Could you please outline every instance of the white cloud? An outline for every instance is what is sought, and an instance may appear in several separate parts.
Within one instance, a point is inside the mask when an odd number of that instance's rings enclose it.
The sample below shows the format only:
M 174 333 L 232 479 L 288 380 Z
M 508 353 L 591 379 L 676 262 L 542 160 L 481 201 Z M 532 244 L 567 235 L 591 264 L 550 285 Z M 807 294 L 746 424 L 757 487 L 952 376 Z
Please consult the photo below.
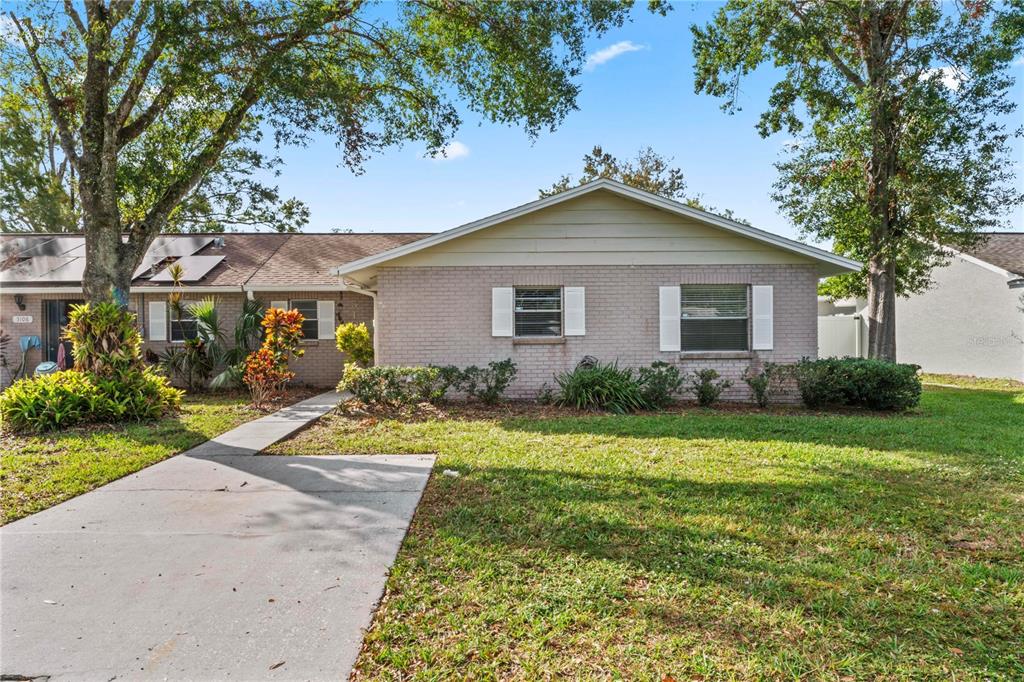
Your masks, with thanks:
M 585 69 L 589 71 L 626 53 L 640 51 L 647 49 L 647 46 L 635 43 L 628 40 L 618 42 L 597 51 L 588 56 L 585 65 Z
M 951 90 L 958 91 L 967 78 L 966 75 L 954 67 L 949 66 L 932 69 L 928 69 L 921 74 L 921 79 L 928 79 L 935 75 L 939 76 L 944 86 Z
M 448 161 L 469 156 L 470 152 L 470 148 L 459 140 L 453 140 L 452 142 L 433 154 L 430 158 L 436 161 Z
M 1018 66 L 1024 66 L 1024 56 L 1021 56 L 1013 62 L 1013 65 Z

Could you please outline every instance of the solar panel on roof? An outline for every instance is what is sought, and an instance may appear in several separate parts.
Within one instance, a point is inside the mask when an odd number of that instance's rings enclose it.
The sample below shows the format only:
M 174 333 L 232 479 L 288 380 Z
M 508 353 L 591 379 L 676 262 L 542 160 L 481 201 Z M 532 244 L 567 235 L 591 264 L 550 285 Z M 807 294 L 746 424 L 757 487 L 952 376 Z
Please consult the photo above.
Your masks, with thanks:
M 70 258 L 67 263 L 58 266 L 33 280 L 40 282 L 80 282 L 84 274 L 86 263 L 85 258 Z
M 68 255 L 68 252 L 74 250 L 79 247 L 84 247 L 85 242 L 83 237 L 51 237 L 19 252 L 19 257 L 44 257 Z
M 50 239 L 50 237 L 36 236 L 27 236 L 10 239 L 5 239 L 0 245 L 0 256 L 6 257 L 13 256 L 44 242 Z
M 84 259 L 69 258 L 57 256 L 40 256 L 30 258 L 0 272 L 0 281 L 19 281 L 38 280 L 45 277 L 48 273 L 73 261 L 80 260 L 84 263 Z
M 183 270 L 181 280 L 187 282 L 200 280 L 225 258 L 223 255 L 209 256 L 203 256 L 185 256 L 178 259 L 173 265 L 180 265 Z M 156 275 L 151 278 L 151 282 L 173 282 L 170 272 L 170 265 Z
M 157 238 L 151 245 L 147 252 L 146 257 L 181 257 L 193 255 L 213 242 L 215 238 L 206 236 L 166 236 Z

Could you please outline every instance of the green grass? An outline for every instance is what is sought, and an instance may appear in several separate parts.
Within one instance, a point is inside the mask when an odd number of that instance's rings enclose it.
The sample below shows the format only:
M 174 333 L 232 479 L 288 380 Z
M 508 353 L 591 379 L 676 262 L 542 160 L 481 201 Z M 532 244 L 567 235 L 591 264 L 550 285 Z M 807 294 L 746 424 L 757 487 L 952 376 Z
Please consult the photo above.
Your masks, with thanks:
M 262 414 L 250 408 L 248 397 L 239 394 L 230 396 L 188 396 L 180 413 L 153 422 L 111 426 L 107 425 L 71 429 L 53 434 L 36 436 L 0 435 L 0 507 L 4 524 L 44 509 L 138 470 L 198 444 Z
M 278 453 L 439 453 L 438 463 L 394 568 L 358 663 L 359 679 L 702 679 L 948 680 L 1024 678 L 1024 393 L 931 388 L 916 413 L 900 416 L 690 411 L 673 415 L 564 418 L 475 418 L 411 422 L 333 417 L 274 448 Z M 458 479 L 439 475 L 442 469 L 458 470 Z

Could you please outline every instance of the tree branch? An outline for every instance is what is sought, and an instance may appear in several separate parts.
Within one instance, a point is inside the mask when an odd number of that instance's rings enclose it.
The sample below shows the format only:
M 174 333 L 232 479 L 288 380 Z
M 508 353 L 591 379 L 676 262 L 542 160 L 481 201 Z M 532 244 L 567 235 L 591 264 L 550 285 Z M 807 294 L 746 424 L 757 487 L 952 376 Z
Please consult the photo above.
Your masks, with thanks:
M 805 14 L 801 11 L 799 3 L 793 4 L 793 12 L 803 26 L 814 35 L 818 43 L 828 58 L 836 67 L 851 83 L 860 88 L 865 86 L 863 79 L 854 71 L 840 58 L 831 45 L 818 30 L 811 25 Z
M 122 126 L 134 108 L 145 85 L 151 71 L 161 55 L 166 45 L 164 37 L 158 27 L 152 42 L 145 52 L 122 97 L 116 109 L 115 120 L 117 126 Z
M 132 25 L 126 34 L 124 47 L 121 55 L 111 72 L 111 83 L 116 83 L 121 79 L 135 49 L 137 41 L 149 12 L 150 3 L 146 2 L 140 3 L 138 12 Z
M 64 0 L 64 5 L 65 13 L 69 16 L 80 35 L 85 36 L 87 32 L 86 28 L 83 23 L 81 18 L 75 9 L 72 0 Z
M 70 125 L 64 117 L 63 103 L 57 98 L 52 88 L 49 78 L 38 57 L 39 41 L 32 27 L 30 19 L 20 20 L 13 13 L 9 14 L 15 24 L 21 41 L 29 55 L 31 62 L 42 87 L 50 113 L 57 126 L 63 152 L 72 164 L 77 167 L 79 157 L 76 152 Z
M 139 116 L 119 129 L 117 135 L 117 145 L 120 149 L 136 138 L 150 126 L 153 122 L 166 108 L 173 99 L 175 89 L 173 85 L 169 84 L 163 87 L 150 104 Z

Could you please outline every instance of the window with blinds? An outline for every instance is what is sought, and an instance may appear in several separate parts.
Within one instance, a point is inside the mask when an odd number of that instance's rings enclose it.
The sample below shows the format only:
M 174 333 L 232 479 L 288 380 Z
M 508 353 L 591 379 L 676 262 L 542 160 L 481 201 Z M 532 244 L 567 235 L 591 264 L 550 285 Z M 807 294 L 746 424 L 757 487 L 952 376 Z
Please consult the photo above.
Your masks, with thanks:
M 744 285 L 682 285 L 681 290 L 681 347 L 683 351 L 715 351 L 748 350 L 749 309 L 748 304 L 748 287 Z
M 170 321 L 170 340 L 173 342 L 182 342 L 194 339 L 198 337 L 198 321 L 189 311 L 189 302 L 181 302 L 180 309 L 180 317 L 177 307 L 172 305 L 168 306 Z
M 317 300 L 291 300 L 291 308 L 296 310 L 303 315 L 304 319 L 302 325 L 303 339 L 318 339 L 319 334 L 318 311 Z
M 514 334 L 518 337 L 543 336 L 562 336 L 562 288 L 516 288 L 514 294 Z

